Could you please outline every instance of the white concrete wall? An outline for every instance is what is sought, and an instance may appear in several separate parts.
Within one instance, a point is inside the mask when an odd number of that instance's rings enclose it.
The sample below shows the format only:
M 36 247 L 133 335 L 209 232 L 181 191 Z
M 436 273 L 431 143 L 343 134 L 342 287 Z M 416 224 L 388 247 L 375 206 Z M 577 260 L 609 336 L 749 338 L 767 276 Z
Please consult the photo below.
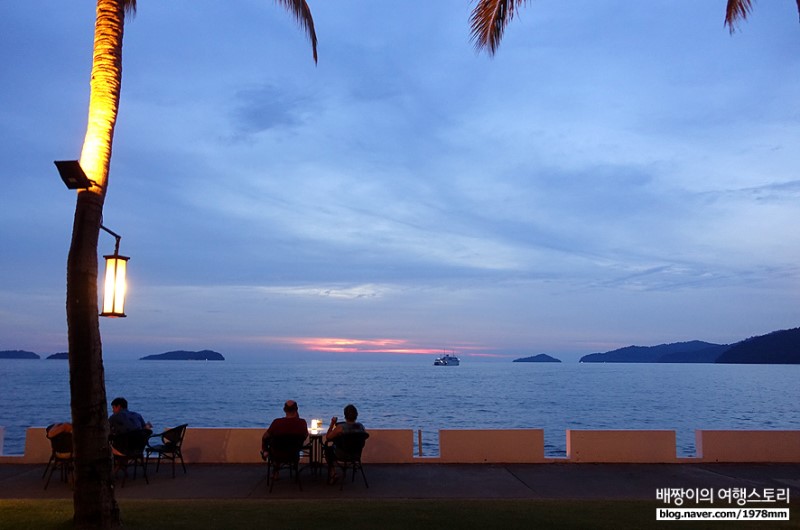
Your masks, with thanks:
M 186 432 L 182 449 L 184 460 L 188 463 L 204 463 L 208 462 L 221 463 L 256 463 L 262 461 L 260 456 L 261 438 L 265 428 L 242 428 L 238 429 L 226 428 L 194 428 L 188 427 Z
M 48 463 L 51 453 L 50 440 L 46 436 L 46 431 L 44 427 L 29 427 L 26 431 L 25 449 L 23 459 L 25 463 Z
M 544 458 L 544 437 L 542 429 L 454 430 L 440 430 L 440 458 L 414 458 L 413 453 L 413 431 L 409 429 L 371 429 L 363 455 L 364 463 L 538 463 L 556 461 L 572 463 L 777 462 L 800 463 L 800 431 L 758 431 L 696 430 L 697 458 L 676 458 L 675 431 L 663 430 L 567 430 L 567 459 Z M 260 463 L 261 428 L 193 428 L 189 426 L 182 450 L 187 463 Z M 43 427 L 27 428 L 24 456 L 0 456 L 0 463 L 46 464 L 50 455 L 50 446 Z
M 697 457 L 704 462 L 768 462 L 772 463 L 783 462 L 795 463 L 800 462 L 800 431 L 765 431 L 717 430 L 696 430 L 696 443 Z
M 439 430 L 440 456 L 439 461 L 443 463 L 531 463 L 544 462 L 544 431 L 540 429 L 515 429 L 501 430 Z
M 390 463 L 394 464 L 405 463 L 410 463 L 414 461 L 413 448 L 413 440 L 414 432 L 410 429 L 374 429 L 367 431 L 371 434 L 367 441 L 362 454 L 362 461 L 365 463 Z
M 567 430 L 567 459 L 572 462 L 599 463 L 673 463 L 677 461 L 676 450 L 676 431 L 665 430 Z

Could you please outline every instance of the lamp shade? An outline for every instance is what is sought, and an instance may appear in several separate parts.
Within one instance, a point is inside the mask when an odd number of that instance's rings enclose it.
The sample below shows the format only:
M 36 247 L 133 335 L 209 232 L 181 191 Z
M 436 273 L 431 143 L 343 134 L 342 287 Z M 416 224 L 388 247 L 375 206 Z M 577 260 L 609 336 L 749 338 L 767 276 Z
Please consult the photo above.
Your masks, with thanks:
M 115 253 L 114 255 L 105 255 L 106 264 L 105 275 L 104 290 L 103 309 L 99 316 L 112 317 L 125 317 L 124 308 L 126 289 L 126 272 L 128 257 L 119 255 Z

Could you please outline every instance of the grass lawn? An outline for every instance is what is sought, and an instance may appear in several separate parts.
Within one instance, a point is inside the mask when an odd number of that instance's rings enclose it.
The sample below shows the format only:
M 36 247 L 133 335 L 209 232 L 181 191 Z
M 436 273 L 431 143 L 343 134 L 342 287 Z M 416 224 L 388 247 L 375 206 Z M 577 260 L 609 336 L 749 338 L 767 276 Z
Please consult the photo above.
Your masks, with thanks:
M 178 501 L 126 500 L 120 502 L 124 526 L 129 529 L 208 530 L 246 528 L 297 529 L 323 528 L 420 530 L 449 528 L 462 529 L 550 529 L 573 528 L 608 529 L 631 528 L 689 528 L 694 530 L 706 528 L 799 528 L 796 505 L 792 507 L 792 522 L 763 521 L 756 523 L 739 522 L 718 523 L 655 521 L 657 503 L 648 501 L 560 501 L 492 500 L 370 500 L 366 501 L 227 500 L 182 500 Z M 71 527 L 72 504 L 70 500 L 0 500 L 0 529 L 67 529 Z

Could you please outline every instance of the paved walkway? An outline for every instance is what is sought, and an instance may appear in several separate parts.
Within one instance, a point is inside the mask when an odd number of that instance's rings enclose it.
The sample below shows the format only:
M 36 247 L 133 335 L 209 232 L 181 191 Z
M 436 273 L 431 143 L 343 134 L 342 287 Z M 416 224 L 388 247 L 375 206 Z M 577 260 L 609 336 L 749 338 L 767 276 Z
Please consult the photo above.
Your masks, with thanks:
M 328 486 L 323 476 L 314 477 L 306 469 L 301 474 L 303 491 L 299 491 L 285 470 L 270 494 L 266 482 L 265 465 L 189 465 L 186 475 L 179 469 L 173 480 L 168 466 L 155 473 L 151 463 L 148 484 L 141 477 L 128 479 L 123 487 L 117 486 L 118 499 L 263 499 L 270 498 L 317 499 L 323 498 L 430 499 L 452 498 L 471 499 L 578 499 L 655 500 L 656 490 L 662 488 L 746 488 L 761 491 L 765 488 L 788 488 L 794 505 L 800 498 L 800 464 L 577 464 L 463 465 L 425 463 L 401 465 L 365 465 L 369 489 L 359 475 L 354 482 L 347 481 L 341 492 L 338 485 Z M 21 498 L 69 498 L 72 494 L 69 484 L 60 482 L 58 471 L 54 474 L 48 489 L 44 490 L 43 465 L 0 464 L 0 499 Z

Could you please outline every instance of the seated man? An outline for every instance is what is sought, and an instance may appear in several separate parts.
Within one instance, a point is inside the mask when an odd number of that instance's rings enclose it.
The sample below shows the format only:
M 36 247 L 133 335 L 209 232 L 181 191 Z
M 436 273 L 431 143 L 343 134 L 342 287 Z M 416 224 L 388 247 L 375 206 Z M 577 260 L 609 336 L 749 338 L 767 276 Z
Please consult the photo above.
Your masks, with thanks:
M 339 423 L 336 416 L 332 417 L 330 425 L 326 435 L 327 444 L 325 450 L 326 460 L 328 461 L 329 475 L 329 484 L 335 483 L 338 479 L 335 464 L 338 457 L 340 459 L 345 457 L 341 449 L 337 447 L 336 442 L 337 438 L 347 433 L 358 432 L 366 432 L 364 426 L 359 422 L 357 422 L 358 412 L 354 405 L 348 404 L 344 409 L 345 423 Z
M 111 402 L 112 414 L 109 418 L 111 437 L 133 431 L 151 428 L 150 424 L 145 422 L 141 415 L 133 411 L 128 410 L 128 403 L 126 399 L 122 397 L 117 397 Z
M 266 458 L 267 453 L 269 452 L 269 441 L 270 437 L 285 435 L 294 435 L 306 437 L 308 433 L 306 421 L 299 416 L 297 403 L 292 400 L 287 400 L 284 405 L 283 409 L 286 416 L 274 419 L 262 437 L 262 456 Z
M 124 456 L 124 452 L 128 450 L 128 447 L 120 447 L 119 445 L 128 446 L 129 440 L 121 440 L 126 434 L 151 429 L 150 423 L 145 422 L 141 415 L 133 411 L 128 410 L 128 403 L 126 399 L 122 397 L 116 397 L 111 404 L 113 414 L 109 417 L 110 435 L 112 442 L 112 451 L 115 455 Z M 117 437 L 118 446 L 115 447 L 113 442 Z

